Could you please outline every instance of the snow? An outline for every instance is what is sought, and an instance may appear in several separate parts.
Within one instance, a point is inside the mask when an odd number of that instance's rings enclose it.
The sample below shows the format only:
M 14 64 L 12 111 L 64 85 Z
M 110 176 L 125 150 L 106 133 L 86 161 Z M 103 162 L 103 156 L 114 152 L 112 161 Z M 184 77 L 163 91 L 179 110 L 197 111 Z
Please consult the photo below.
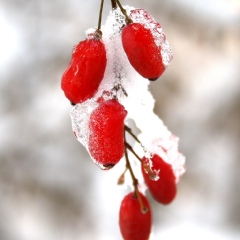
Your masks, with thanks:
M 89 130 L 88 126 L 89 120 L 91 113 L 97 106 L 98 105 L 97 102 L 92 99 L 90 99 L 80 104 L 78 104 L 71 109 L 70 114 L 72 122 L 72 126 L 74 134 L 76 137 L 78 141 L 82 143 L 84 147 L 88 149 Z
M 102 39 L 105 45 L 107 54 L 107 65 L 104 77 L 94 97 L 83 103 L 75 105 L 71 110 L 71 115 L 73 130 L 78 140 L 88 149 L 88 139 L 89 133 L 88 122 L 91 113 L 97 105 L 97 99 L 102 96 L 106 99 L 115 96 L 128 112 L 126 119 L 126 123 L 130 120 L 134 121 L 137 127 L 141 132 L 139 137 L 143 146 L 147 149 L 144 156 L 149 156 L 149 152 L 159 154 L 164 160 L 172 165 L 175 174 L 178 182 L 181 176 L 185 171 L 185 157 L 178 151 L 178 138 L 173 135 L 167 128 L 162 121 L 153 111 L 155 102 L 148 88 L 150 81 L 140 76 L 130 64 L 127 57 L 124 52 L 121 39 L 121 30 L 125 23 L 125 18 L 119 8 L 110 12 L 104 26 L 102 26 Z M 137 10 L 132 13 L 132 20 L 143 24 L 152 29 L 156 44 L 162 47 L 162 53 L 165 65 L 168 65 L 172 58 L 172 52 L 160 25 L 144 10 Z M 124 6 L 129 15 L 134 8 L 129 6 Z M 88 35 L 92 33 L 93 29 L 89 29 L 86 33 Z M 157 25 L 159 31 L 154 31 Z

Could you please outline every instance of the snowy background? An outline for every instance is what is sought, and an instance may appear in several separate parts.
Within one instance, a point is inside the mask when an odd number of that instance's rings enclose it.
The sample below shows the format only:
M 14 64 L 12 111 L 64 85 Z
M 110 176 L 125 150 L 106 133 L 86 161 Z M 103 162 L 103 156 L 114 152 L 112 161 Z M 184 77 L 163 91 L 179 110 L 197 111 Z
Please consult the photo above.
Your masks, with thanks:
M 0 191 L 0 240 L 70 240 L 74 239 L 118 240 L 122 239 L 118 228 L 118 212 L 121 199 L 129 190 L 116 185 L 118 177 L 118 169 L 108 172 L 99 170 L 90 159 L 85 149 L 76 141 L 72 132 L 69 111 L 70 107 L 60 88 L 61 75 L 70 61 L 72 47 L 85 37 L 85 29 L 97 26 L 99 1 L 93 0 L 83 1 L 43 0 L 39 1 L 15 0 L 0 0 Z M 151 90 L 156 100 L 155 111 L 173 133 L 180 137 L 180 146 L 187 159 L 187 171 L 179 184 L 178 196 L 170 206 L 161 206 L 152 201 L 154 218 L 153 239 L 190 239 L 236 240 L 240 238 L 240 179 L 239 175 L 240 161 L 240 0 L 204 0 L 200 1 L 174 0 L 162 1 L 122 0 L 122 3 L 146 9 L 161 23 L 174 53 L 174 59 L 162 78 L 150 85 Z M 104 10 L 103 24 L 110 9 L 110 1 L 106 1 Z

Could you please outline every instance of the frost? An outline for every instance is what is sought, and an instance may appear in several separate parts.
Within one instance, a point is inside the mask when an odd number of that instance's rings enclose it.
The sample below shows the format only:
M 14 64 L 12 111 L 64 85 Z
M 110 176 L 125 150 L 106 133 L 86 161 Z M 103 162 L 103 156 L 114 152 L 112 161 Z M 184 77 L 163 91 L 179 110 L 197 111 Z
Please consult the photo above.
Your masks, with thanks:
M 96 108 L 98 104 L 92 99 L 86 101 L 81 104 L 77 104 L 71 109 L 70 114 L 72 122 L 72 127 L 74 134 L 79 142 L 81 142 L 85 148 L 86 147 L 88 149 L 89 129 L 88 125 L 91 112 Z
M 153 140 L 150 144 L 149 148 L 152 153 L 155 154 L 159 155 L 164 161 L 172 165 L 173 171 L 176 177 L 176 181 L 178 182 L 185 171 L 185 158 L 182 154 L 178 149 L 178 145 L 179 139 L 175 136 L 170 134 L 169 138 L 165 139 L 157 138 Z
M 160 177 L 159 175 L 160 171 L 160 169 L 158 170 L 153 169 L 152 159 L 151 161 L 152 156 L 149 157 L 145 159 L 144 160 L 143 167 L 145 172 L 149 175 L 150 179 L 154 181 L 158 181 Z
M 155 101 L 148 89 L 150 81 L 140 76 L 133 68 L 129 62 L 127 57 L 124 52 L 121 39 L 121 30 L 125 23 L 125 18 L 119 9 L 111 10 L 105 24 L 102 28 L 102 39 L 105 45 L 107 54 L 107 66 L 105 72 L 104 78 L 99 87 L 94 97 L 81 104 L 78 104 L 72 108 L 71 112 L 72 124 L 73 130 L 78 140 L 88 149 L 88 144 L 89 132 L 88 123 L 91 112 L 98 106 L 97 100 L 102 96 L 105 100 L 114 97 L 124 106 L 128 113 L 125 121 L 133 120 L 138 128 L 141 132 L 139 138 L 144 149 L 144 153 L 147 158 L 151 158 L 152 154 L 157 153 L 167 162 L 171 164 L 178 181 L 180 177 L 185 171 L 185 159 L 178 149 L 178 138 L 173 135 L 167 128 L 162 121 L 153 111 Z M 141 17 L 142 10 L 137 10 L 137 14 L 133 14 L 133 21 L 144 22 L 149 29 L 154 29 L 154 36 L 158 45 L 161 46 L 164 64 L 168 65 L 172 58 L 172 52 L 160 25 L 154 24 L 153 18 L 148 14 Z M 128 13 L 135 9 L 128 6 L 124 6 Z M 88 30 L 87 35 L 91 34 L 92 30 Z
M 163 62 L 165 66 L 168 66 L 173 57 L 171 48 L 170 47 L 169 42 L 166 40 L 162 43 L 161 48 L 161 53 Z

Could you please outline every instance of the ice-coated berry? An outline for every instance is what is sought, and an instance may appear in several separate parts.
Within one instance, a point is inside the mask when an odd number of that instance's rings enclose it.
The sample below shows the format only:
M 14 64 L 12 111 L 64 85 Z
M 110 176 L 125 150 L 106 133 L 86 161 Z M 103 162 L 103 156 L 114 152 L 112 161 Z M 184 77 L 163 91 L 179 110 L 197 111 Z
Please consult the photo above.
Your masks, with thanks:
M 177 191 L 176 177 L 175 176 L 172 167 L 169 163 L 167 163 L 159 156 L 155 154 L 151 159 L 152 163 L 152 170 L 158 172 L 159 170 L 159 176 L 158 180 L 152 180 L 149 175 L 145 170 L 144 168 L 144 164 L 148 161 L 145 157 L 142 159 L 143 164 L 142 165 L 142 173 L 146 184 L 151 194 L 156 201 L 163 204 L 168 204 L 173 201 L 176 195 Z
M 165 34 L 164 34 L 160 23 L 155 21 L 155 19 L 144 9 L 136 8 L 138 9 L 135 9 L 131 10 L 130 16 L 134 23 L 140 23 L 144 24 L 145 27 L 150 29 L 155 36 L 155 40 L 162 42 L 166 40 L 166 38 Z
M 156 45 L 151 30 L 146 28 L 144 24 L 138 23 L 132 23 L 125 26 L 122 31 L 122 42 L 124 50 L 131 64 L 136 71 L 142 76 L 150 80 L 156 80 L 164 72 L 165 68 L 162 58 L 161 51 L 161 47 Z
M 125 196 L 121 203 L 119 217 L 119 222 L 120 230 L 124 240 L 148 240 L 151 232 L 152 219 L 152 215 L 150 205 L 147 198 L 142 194 L 140 192 L 140 195 L 145 207 L 149 210 L 145 213 L 141 212 L 141 207 L 139 201 L 134 192 L 132 192 Z
M 124 141 L 124 120 L 127 114 L 127 112 L 121 104 L 117 100 L 111 99 L 106 101 L 100 102 L 98 107 L 91 113 L 89 123 L 90 134 L 89 137 L 89 151 L 92 157 L 98 165 L 104 169 L 108 169 L 114 166 L 123 156 L 125 150 Z
M 73 103 L 80 103 L 90 98 L 94 95 L 103 79 L 107 61 L 106 56 L 106 52 L 104 44 L 101 39 L 93 38 L 91 39 L 87 39 L 79 43 L 74 47 L 71 61 L 68 67 L 63 74 L 61 83 L 61 87 L 64 92 L 65 96 Z

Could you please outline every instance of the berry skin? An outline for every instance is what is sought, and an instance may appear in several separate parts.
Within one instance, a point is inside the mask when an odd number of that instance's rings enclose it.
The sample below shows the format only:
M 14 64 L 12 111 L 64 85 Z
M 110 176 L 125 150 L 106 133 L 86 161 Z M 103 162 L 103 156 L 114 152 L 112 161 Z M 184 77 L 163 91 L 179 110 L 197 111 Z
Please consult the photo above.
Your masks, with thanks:
M 155 42 L 150 29 L 145 28 L 143 24 L 139 23 L 132 23 L 125 26 L 122 31 L 122 42 L 124 50 L 131 64 L 136 71 L 142 76 L 150 80 L 155 80 L 161 76 L 165 69 L 162 59 L 161 51 L 161 47 L 158 47 Z
M 148 240 L 151 232 L 152 220 L 152 215 L 150 205 L 147 199 L 144 195 L 140 193 L 144 206 L 148 208 L 148 212 L 144 213 L 142 213 L 139 201 L 135 195 L 136 194 L 132 192 L 127 195 L 124 198 L 121 203 L 119 217 L 119 222 L 120 230 L 124 240 Z
M 82 41 L 74 47 L 70 64 L 63 74 L 61 83 L 61 87 L 65 95 L 71 102 L 75 104 L 80 103 L 90 98 L 94 95 L 103 79 L 107 61 L 106 56 L 106 52 L 104 44 L 101 40 L 96 38 L 93 38 Z
M 115 165 L 123 156 L 125 150 L 124 141 L 124 120 L 127 114 L 127 112 L 121 104 L 116 100 L 111 99 L 103 102 L 100 102 L 98 107 L 93 111 L 90 117 L 89 126 L 90 131 L 89 140 L 89 151 L 92 157 L 96 162 L 100 166 L 101 166 L 105 169 L 109 169 Z
M 163 204 L 168 204 L 173 201 L 176 195 L 177 191 L 176 177 L 175 176 L 172 168 L 170 164 L 167 163 L 163 160 L 159 156 L 155 154 L 151 159 L 152 163 L 152 171 L 156 171 L 160 170 L 159 175 L 159 179 L 155 181 L 156 180 L 152 180 L 146 172 L 143 166 L 145 164 L 142 164 L 142 172 L 145 182 L 148 187 L 151 194 L 156 201 Z M 147 161 L 145 157 L 142 159 L 143 163 Z

